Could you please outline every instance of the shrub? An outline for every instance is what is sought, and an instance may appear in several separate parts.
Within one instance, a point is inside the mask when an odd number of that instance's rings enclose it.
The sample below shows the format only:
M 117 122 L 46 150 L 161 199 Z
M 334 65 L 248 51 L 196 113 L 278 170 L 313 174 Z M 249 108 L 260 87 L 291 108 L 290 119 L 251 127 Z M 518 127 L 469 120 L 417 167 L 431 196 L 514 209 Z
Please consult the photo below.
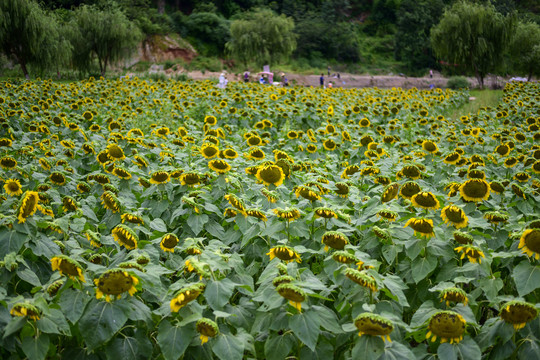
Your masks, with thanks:
M 470 84 L 467 78 L 463 76 L 453 76 L 448 80 L 447 85 L 448 88 L 454 89 L 469 88 Z

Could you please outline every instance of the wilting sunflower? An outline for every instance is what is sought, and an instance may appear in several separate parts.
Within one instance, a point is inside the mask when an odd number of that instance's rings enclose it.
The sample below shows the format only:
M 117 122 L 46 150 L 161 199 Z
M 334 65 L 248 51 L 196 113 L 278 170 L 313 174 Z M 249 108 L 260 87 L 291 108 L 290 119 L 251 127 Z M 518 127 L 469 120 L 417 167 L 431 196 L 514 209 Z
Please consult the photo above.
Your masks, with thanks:
M 137 290 L 135 286 L 139 283 L 138 278 L 130 274 L 123 269 L 118 268 L 118 269 L 109 269 L 98 278 L 93 280 L 96 286 L 96 298 L 101 299 L 104 295 L 107 302 L 109 302 L 115 298 L 119 299 L 124 292 L 128 292 L 132 297 Z
M 0 158 L 0 167 L 5 170 L 9 170 L 14 169 L 17 165 L 18 164 L 16 160 L 12 157 L 8 156 L 3 156 L 5 157 Z
M 102 245 L 100 238 L 100 234 L 90 230 L 85 230 L 84 233 L 85 234 L 87 239 L 93 247 L 100 248 Z
M 351 176 L 360 171 L 360 167 L 357 165 L 349 165 L 351 166 L 347 166 L 342 173 L 341 178 L 347 179 Z
M 481 264 L 481 259 L 486 257 L 485 256 L 483 252 L 480 248 L 479 248 L 475 246 L 469 244 L 465 245 L 454 248 L 454 250 L 459 252 L 462 254 L 461 255 L 460 259 L 464 259 L 466 255 L 468 259 L 471 263 L 477 263 Z
M 372 229 L 375 235 L 380 239 L 387 242 L 390 241 L 391 241 L 392 237 L 389 232 L 390 231 L 377 227 L 379 226 L 373 226 Z
M 301 303 L 305 301 L 306 297 L 305 293 L 302 289 L 295 285 L 287 283 L 282 283 L 275 289 L 281 296 L 289 301 L 290 305 L 297 309 L 301 313 Z
M 73 280 L 78 279 L 85 283 L 82 267 L 78 262 L 64 255 L 57 255 L 51 259 L 51 264 L 53 272 L 54 271 L 58 270 L 61 275 L 65 275 Z
M 125 223 L 126 221 L 134 224 L 138 224 L 142 225 L 145 223 L 144 222 L 143 218 L 136 214 L 130 213 L 125 213 L 121 215 L 122 223 Z
M 506 322 L 512 325 L 516 331 L 522 329 L 529 322 L 536 318 L 538 314 L 538 311 L 534 305 L 523 301 L 514 300 L 508 302 L 503 305 L 500 314 L 501 318 Z
M 415 165 L 405 165 L 399 173 L 402 176 L 404 176 L 410 179 L 415 180 L 420 178 L 422 174 L 418 167 Z
M 73 197 L 69 196 L 65 196 L 62 198 L 62 202 L 64 210 L 65 211 L 69 211 L 73 212 L 77 210 L 79 208 L 78 207 L 77 203 Z
M 459 288 L 453 287 L 451 288 L 447 288 L 441 291 L 440 296 L 441 302 L 445 301 L 447 306 L 450 306 L 450 302 L 461 303 L 466 306 L 468 304 L 468 300 L 467 295 L 464 290 L 463 290 Z
M 267 201 L 271 203 L 275 203 L 277 201 L 278 197 L 277 193 L 273 191 L 271 191 L 265 188 L 262 188 L 261 191 L 262 194 L 266 197 Z
M 294 280 L 294 278 L 288 275 L 282 275 L 273 279 L 272 284 L 273 286 L 277 288 L 279 285 L 287 283 L 287 284 L 293 282 Z
M 347 246 L 348 242 L 348 237 L 342 233 L 337 231 L 327 231 L 329 232 L 324 233 L 322 237 L 322 242 L 325 246 L 325 251 L 328 251 L 329 247 L 330 247 L 337 250 L 343 250 L 346 244 Z
M 258 219 L 263 221 L 267 221 L 267 218 L 264 212 L 258 209 L 248 209 L 244 212 L 247 216 L 254 217 Z
M 237 209 L 242 213 L 245 213 L 245 205 L 243 200 L 239 198 L 234 194 L 230 193 L 232 194 L 227 194 L 223 197 L 229 202 L 229 204 Z
M 465 213 L 462 209 L 454 205 L 446 205 L 441 211 L 441 217 L 444 222 L 448 225 L 452 224 L 456 229 L 462 228 L 467 226 L 468 222 L 468 218 Z
M 315 188 L 310 186 L 303 186 L 303 185 L 295 188 L 295 195 L 298 197 L 302 196 L 304 198 L 310 201 L 314 201 L 319 200 L 321 199 L 321 195 L 319 191 Z
M 401 186 L 400 194 L 403 198 L 407 199 L 410 199 L 415 195 L 421 191 L 420 187 L 416 182 L 412 181 L 408 181 Z
M 120 210 L 120 208 L 121 204 L 119 200 L 115 195 L 115 194 L 110 191 L 104 191 L 104 192 L 101 197 L 102 203 L 105 209 L 111 210 L 113 213 L 121 211 Z
M 125 159 L 125 155 L 123 150 L 118 144 L 114 143 L 110 143 L 107 147 L 106 149 L 108 157 L 114 161 L 120 161 Z
M 160 242 L 160 246 L 163 251 L 168 252 L 174 253 L 174 249 L 178 243 L 179 241 L 178 237 L 174 234 L 170 233 L 166 233 L 162 238 Z
M 11 316 L 27 317 L 30 319 L 35 321 L 40 319 L 41 313 L 41 311 L 35 306 L 29 303 L 25 302 L 21 302 L 14 304 L 10 311 Z
M 439 208 L 440 204 L 438 200 L 435 196 L 435 195 L 430 192 L 425 192 L 421 191 L 413 196 L 412 195 L 411 202 L 415 207 L 419 207 L 425 209 L 435 210 Z
M 132 175 L 131 174 L 128 170 L 123 167 L 117 166 L 116 165 L 112 172 L 112 174 L 124 180 L 128 180 L 131 179 Z
M 179 310 L 190 302 L 194 300 L 203 292 L 205 288 L 205 284 L 201 283 L 196 283 L 189 286 L 183 288 L 175 294 L 174 298 L 170 301 L 170 307 L 172 312 L 178 312 Z
M 485 213 L 483 217 L 490 223 L 496 225 L 502 222 L 504 222 L 508 221 L 510 215 L 502 213 L 498 211 L 490 211 Z
M 454 231 L 453 236 L 455 241 L 463 245 L 471 244 L 472 243 L 474 239 L 473 238 L 470 234 L 464 232 L 458 231 Z
M 407 221 L 407 222 L 404 227 L 410 226 L 414 231 L 414 235 L 420 234 L 420 236 L 424 236 L 428 238 L 432 237 L 436 234 L 434 234 L 433 221 L 430 219 L 421 218 L 417 219 L 416 218 L 412 218 Z
M 454 165 L 460 160 L 461 156 L 458 152 L 455 151 L 447 155 L 443 158 L 443 162 L 447 164 L 452 164 Z
M 19 223 L 24 223 L 28 217 L 32 216 L 37 210 L 38 205 L 39 201 L 39 196 L 38 192 L 32 191 L 26 191 L 22 197 L 19 207 L 18 212 L 18 216 L 17 216 Z
M 283 261 L 287 263 L 293 261 L 297 261 L 295 262 L 301 263 L 301 259 L 299 254 L 291 248 L 287 246 L 283 245 L 279 245 L 270 249 L 268 253 L 265 255 L 269 255 L 270 259 L 271 260 L 272 260 L 276 257 Z
M 112 235 L 115 241 L 127 248 L 129 250 L 137 248 L 138 241 L 138 237 L 132 229 L 125 225 L 119 223 L 112 231 Z
M 198 173 L 192 172 L 184 172 L 180 177 L 180 181 L 182 185 L 186 185 L 190 187 L 193 187 L 200 184 L 201 183 L 201 179 Z
M 520 249 L 526 254 L 530 257 L 534 257 L 536 260 L 540 259 L 540 229 L 536 228 L 531 229 L 526 229 L 521 235 L 518 247 Z
M 66 177 L 60 172 L 55 171 L 50 174 L 49 178 L 52 183 L 59 186 L 62 186 L 66 184 Z
M 213 321 L 207 318 L 202 318 L 197 321 L 196 326 L 197 331 L 200 335 L 201 345 L 203 345 L 208 341 L 210 337 L 216 337 L 219 333 L 219 328 L 217 324 Z
M 315 215 L 317 217 L 321 217 L 326 219 L 333 218 L 337 218 L 338 216 L 332 209 L 325 207 L 319 207 L 314 209 Z
M 332 255 L 332 259 L 336 261 L 344 264 L 348 264 L 358 262 L 359 260 L 356 256 L 346 251 L 334 251 Z
M 265 166 L 262 166 L 258 168 L 256 175 L 257 179 L 262 182 L 267 186 L 271 184 L 275 186 L 280 186 L 285 178 L 285 175 L 281 167 L 276 165 L 269 165 Z
M 281 209 L 283 208 L 276 208 L 273 210 L 276 215 L 277 216 L 288 221 L 293 221 L 301 217 L 301 213 L 298 209 L 293 207 L 294 208 Z
M 459 343 L 463 339 L 463 335 L 465 331 L 466 322 L 460 314 L 452 311 L 439 311 L 430 318 L 428 326 L 428 332 L 426 336 L 431 342 L 435 342 L 439 338 L 441 342 Z
M 368 289 L 372 292 L 377 292 L 378 290 L 377 285 L 374 278 L 366 273 L 365 271 L 361 271 L 350 268 L 345 269 L 345 275 L 351 280 L 360 285 Z
M 150 178 L 150 183 L 155 184 L 164 184 L 170 181 L 170 176 L 168 172 L 163 170 L 160 170 L 153 172 Z
M 215 159 L 208 162 L 208 167 L 216 172 L 220 174 L 224 174 L 230 171 L 231 170 L 231 166 L 224 160 L 219 159 Z
M 333 191 L 339 196 L 345 198 L 347 198 L 350 190 L 349 187 L 349 185 L 343 182 L 338 182 L 333 185 L 337 188 Z
M 354 323 L 359 332 L 358 335 L 361 336 L 365 335 L 376 336 L 380 336 L 383 340 L 391 342 L 389 334 L 393 331 L 393 326 L 392 322 L 381 316 L 376 314 L 370 313 L 362 313 L 355 318 Z
M 489 198 L 490 192 L 490 188 L 489 184 L 485 180 L 479 179 L 469 179 L 460 186 L 459 189 L 461 196 L 465 201 L 476 202 L 480 202 Z
M 5 190 L 8 196 L 17 196 L 22 194 L 23 193 L 21 184 L 20 183 L 18 179 L 7 179 L 5 182 L 4 187 Z
M 399 188 L 400 188 L 398 183 L 393 183 L 386 186 L 381 196 L 381 202 L 384 203 L 388 202 L 396 198 L 399 192 Z
M 395 212 L 387 209 L 382 209 L 384 210 L 379 210 L 376 215 L 380 218 L 391 222 L 396 220 L 398 216 L 399 215 Z
M 424 140 L 422 143 L 422 148 L 426 151 L 432 154 L 436 153 L 439 150 L 437 144 L 434 142 L 430 140 Z

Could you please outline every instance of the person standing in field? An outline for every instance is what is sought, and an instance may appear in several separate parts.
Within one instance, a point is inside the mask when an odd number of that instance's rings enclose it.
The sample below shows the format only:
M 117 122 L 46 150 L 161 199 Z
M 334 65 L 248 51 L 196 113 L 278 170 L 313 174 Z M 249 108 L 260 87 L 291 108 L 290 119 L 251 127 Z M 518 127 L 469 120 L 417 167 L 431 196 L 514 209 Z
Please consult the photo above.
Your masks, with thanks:
M 324 74 L 321 74 L 319 81 L 320 79 L 320 86 L 323 87 L 324 87 Z

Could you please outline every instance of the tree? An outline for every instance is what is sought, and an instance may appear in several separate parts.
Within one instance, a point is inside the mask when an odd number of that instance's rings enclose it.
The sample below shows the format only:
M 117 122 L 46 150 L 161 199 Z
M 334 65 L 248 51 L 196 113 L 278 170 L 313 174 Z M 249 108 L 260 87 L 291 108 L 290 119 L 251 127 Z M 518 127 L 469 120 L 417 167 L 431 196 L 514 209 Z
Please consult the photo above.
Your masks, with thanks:
M 527 23 L 520 22 L 517 26 L 510 45 L 510 55 L 512 63 L 516 71 L 521 71 L 526 74 L 530 81 L 533 75 L 540 75 L 540 25 L 531 22 Z
M 75 11 L 73 22 L 71 24 L 72 31 L 70 40 L 74 49 L 73 60 L 74 66 L 82 70 L 88 70 L 93 59 L 93 57 L 97 58 L 101 75 L 105 75 L 108 65 L 112 62 L 120 60 L 128 56 L 133 53 L 141 39 L 141 34 L 138 28 L 131 22 L 126 17 L 119 8 L 113 6 L 107 9 L 100 9 L 94 6 L 83 5 Z
M 443 12 L 444 4 L 442 0 L 403 0 L 397 13 L 397 29 L 394 40 L 395 42 L 395 59 L 404 62 L 408 72 L 418 72 L 426 69 L 435 67 L 436 63 L 430 42 L 430 30 L 434 25 L 438 23 Z
M 444 14 L 439 24 L 431 29 L 431 44 L 437 57 L 451 63 L 458 64 L 467 70 L 474 73 L 482 89 L 487 72 L 495 71 L 502 61 L 505 50 L 507 48 L 515 21 L 513 16 L 504 16 L 495 10 L 492 5 L 483 5 L 461 1 L 456 3 L 448 10 Z
M 284 15 L 277 15 L 272 11 L 268 9 L 257 9 L 247 13 L 240 19 L 233 21 L 231 25 L 231 39 L 226 45 L 227 51 L 236 59 L 240 61 L 245 65 L 249 62 L 253 61 L 259 65 L 266 63 L 271 63 L 290 56 L 296 47 L 296 38 L 294 32 L 294 21 Z
M 28 65 L 33 65 L 41 71 L 52 68 L 66 62 L 70 53 L 70 46 L 64 39 L 57 21 L 54 17 L 44 12 L 36 2 L 29 0 L 1 0 L 0 5 L 0 46 L 6 55 L 20 65 L 22 71 L 25 77 L 29 78 Z

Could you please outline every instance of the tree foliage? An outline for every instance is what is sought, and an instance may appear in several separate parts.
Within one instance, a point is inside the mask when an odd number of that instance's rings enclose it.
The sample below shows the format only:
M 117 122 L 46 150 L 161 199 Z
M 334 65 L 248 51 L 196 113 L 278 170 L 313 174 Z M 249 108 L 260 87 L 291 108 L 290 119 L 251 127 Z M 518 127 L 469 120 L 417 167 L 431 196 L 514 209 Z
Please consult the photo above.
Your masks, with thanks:
M 33 65 L 39 70 L 49 69 L 66 62 L 70 53 L 70 46 L 63 36 L 59 25 L 55 18 L 43 11 L 36 2 L 29 0 L 1 0 L 0 5 L 0 46 L 6 55 L 20 65 L 22 71 L 25 77 L 29 77 L 28 65 Z
M 504 52 L 508 45 L 515 22 L 513 16 L 504 16 L 496 11 L 492 5 L 483 5 L 461 1 L 456 3 L 448 10 L 444 14 L 439 24 L 431 29 L 431 43 L 437 57 L 443 60 L 454 64 L 458 64 L 468 71 L 473 71 L 481 87 L 483 87 L 483 81 L 488 72 L 495 71 L 502 62 Z
M 70 40 L 74 48 L 73 61 L 74 66 L 82 70 L 88 71 L 94 57 L 98 60 L 100 73 L 104 75 L 107 69 L 108 65 L 112 62 L 120 60 L 130 55 L 135 49 L 141 37 L 140 32 L 136 26 L 126 18 L 126 17 L 117 7 L 113 7 L 106 9 L 100 9 L 94 6 L 83 5 L 76 10 L 74 16 L 71 26 L 71 36 Z
M 293 19 L 289 18 L 284 15 L 277 15 L 272 11 L 268 9 L 257 9 L 247 13 L 241 19 L 235 20 L 231 23 L 231 40 L 226 44 L 226 48 L 233 57 L 245 64 L 252 61 L 260 65 L 267 63 L 272 63 L 284 58 L 290 56 L 296 47 L 296 38 L 293 31 L 295 25 Z
M 510 54 L 515 70 L 520 71 L 526 74 L 529 80 L 531 79 L 533 75 L 540 75 L 540 25 L 531 22 L 527 23 L 520 22 L 517 26 L 510 45 Z

